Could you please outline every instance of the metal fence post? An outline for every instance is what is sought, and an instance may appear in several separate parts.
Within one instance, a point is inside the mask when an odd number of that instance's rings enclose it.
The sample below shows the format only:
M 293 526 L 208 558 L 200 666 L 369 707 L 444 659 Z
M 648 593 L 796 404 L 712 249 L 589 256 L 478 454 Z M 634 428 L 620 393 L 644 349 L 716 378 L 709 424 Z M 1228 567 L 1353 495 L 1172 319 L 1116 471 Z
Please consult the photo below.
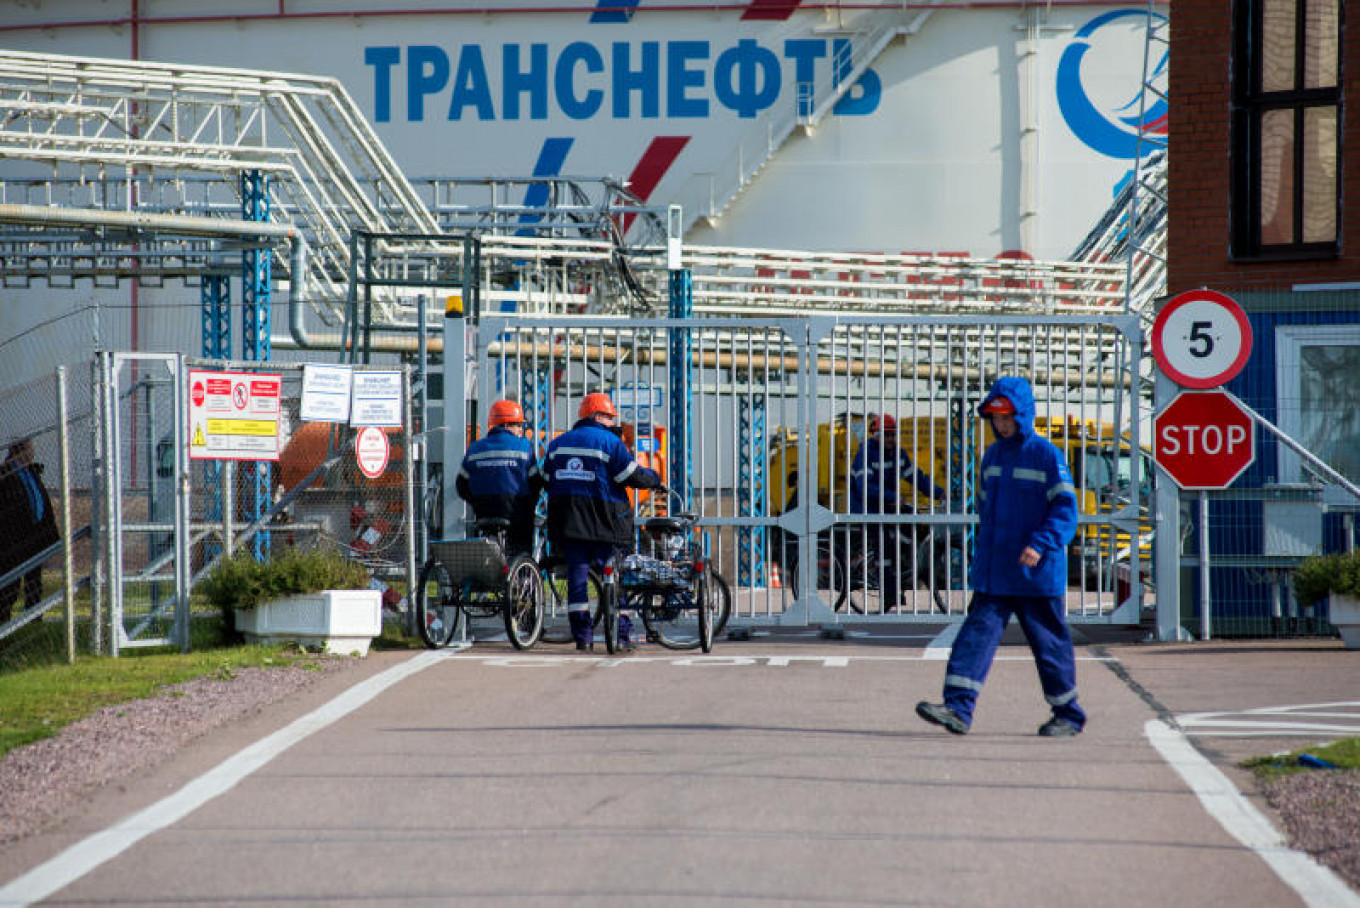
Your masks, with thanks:
M 57 424 L 62 510 L 63 576 L 67 658 L 68 663 L 74 664 L 76 656 L 73 553 L 71 519 L 71 499 L 67 387 L 65 366 L 58 366 L 56 371 L 58 420 Z

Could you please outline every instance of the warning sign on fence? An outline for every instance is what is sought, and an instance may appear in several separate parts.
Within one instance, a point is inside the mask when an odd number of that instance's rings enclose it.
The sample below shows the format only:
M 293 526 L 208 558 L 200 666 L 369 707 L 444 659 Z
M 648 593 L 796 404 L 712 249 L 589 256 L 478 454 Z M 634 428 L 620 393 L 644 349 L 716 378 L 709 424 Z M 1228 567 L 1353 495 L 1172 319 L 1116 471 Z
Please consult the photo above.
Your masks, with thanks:
M 189 370 L 190 459 L 278 460 L 282 377 L 277 374 L 267 374 Z

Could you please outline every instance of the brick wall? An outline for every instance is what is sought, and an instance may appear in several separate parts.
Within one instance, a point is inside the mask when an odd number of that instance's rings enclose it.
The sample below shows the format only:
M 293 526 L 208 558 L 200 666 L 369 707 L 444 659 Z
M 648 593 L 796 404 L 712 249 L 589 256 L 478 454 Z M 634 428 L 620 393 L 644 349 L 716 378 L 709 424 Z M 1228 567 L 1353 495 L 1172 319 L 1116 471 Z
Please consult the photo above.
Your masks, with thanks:
M 1218 0 L 1178 0 L 1171 7 L 1170 113 L 1168 263 L 1168 292 L 1172 294 L 1203 286 L 1221 290 L 1286 288 L 1296 283 L 1360 281 L 1360 205 L 1342 205 L 1339 259 L 1274 262 L 1232 261 L 1229 255 L 1229 141 L 1231 53 L 1231 4 Z M 1343 29 L 1343 139 L 1341 183 L 1343 200 L 1360 198 L 1360 117 L 1355 114 L 1360 100 L 1360 28 Z

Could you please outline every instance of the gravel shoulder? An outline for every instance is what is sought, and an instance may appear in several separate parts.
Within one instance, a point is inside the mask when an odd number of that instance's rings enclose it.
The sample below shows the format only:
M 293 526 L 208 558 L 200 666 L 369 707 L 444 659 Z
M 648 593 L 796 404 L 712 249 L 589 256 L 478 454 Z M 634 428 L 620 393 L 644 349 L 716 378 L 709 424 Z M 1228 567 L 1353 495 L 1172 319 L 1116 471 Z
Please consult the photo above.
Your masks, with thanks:
M 1278 816 L 1278 821 L 1292 848 L 1307 853 L 1321 864 L 1330 868 L 1353 888 L 1360 890 L 1360 770 L 1319 770 L 1283 776 L 1264 785 L 1264 795 Z
M 66 727 L 56 735 L 10 751 L 0 763 L 0 845 L 9 844 L 55 827 L 79 812 L 95 792 L 164 763 L 187 745 L 212 731 L 260 712 L 266 707 L 318 684 L 324 678 L 354 670 L 354 659 L 320 658 L 301 665 L 238 669 L 228 678 L 206 677 L 171 686 L 157 696 L 106 707 Z

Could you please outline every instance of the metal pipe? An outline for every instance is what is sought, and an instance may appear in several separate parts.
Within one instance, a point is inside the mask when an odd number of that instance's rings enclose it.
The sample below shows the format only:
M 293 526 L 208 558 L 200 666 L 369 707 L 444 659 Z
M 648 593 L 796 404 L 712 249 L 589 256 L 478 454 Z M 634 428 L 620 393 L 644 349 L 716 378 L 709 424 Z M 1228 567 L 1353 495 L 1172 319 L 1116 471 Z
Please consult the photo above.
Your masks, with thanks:
M 174 233 L 179 235 L 213 237 L 267 237 L 290 240 L 301 236 L 294 225 L 232 220 L 185 215 L 60 207 L 7 203 L 0 205 L 0 223 L 13 223 L 31 226 L 51 226 L 55 224 L 91 227 L 120 227 L 133 230 Z

